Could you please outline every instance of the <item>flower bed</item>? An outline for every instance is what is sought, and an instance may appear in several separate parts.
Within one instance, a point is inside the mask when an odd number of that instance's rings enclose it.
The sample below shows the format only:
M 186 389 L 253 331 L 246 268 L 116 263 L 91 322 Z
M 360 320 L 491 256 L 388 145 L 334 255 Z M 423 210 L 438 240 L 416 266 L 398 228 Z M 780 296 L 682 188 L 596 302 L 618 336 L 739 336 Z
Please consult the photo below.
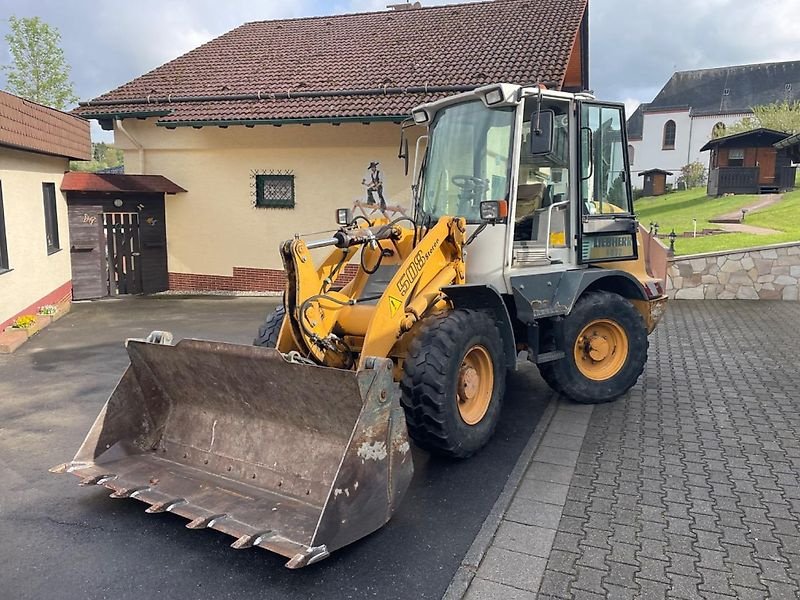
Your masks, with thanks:
M 9 354 L 13 352 L 31 337 L 52 323 L 60 318 L 70 310 L 71 306 L 70 302 L 66 301 L 56 305 L 44 305 L 39 308 L 37 314 L 27 314 L 18 316 L 9 327 L 0 333 L 0 354 Z

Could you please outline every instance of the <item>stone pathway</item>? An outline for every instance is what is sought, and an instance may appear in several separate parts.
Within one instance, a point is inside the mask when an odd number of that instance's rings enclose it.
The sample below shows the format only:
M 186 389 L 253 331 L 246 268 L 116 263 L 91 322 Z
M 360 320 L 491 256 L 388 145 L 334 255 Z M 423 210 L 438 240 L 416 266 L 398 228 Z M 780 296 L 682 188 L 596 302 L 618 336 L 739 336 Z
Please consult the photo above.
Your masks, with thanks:
M 747 214 L 757 211 L 776 203 L 783 199 L 783 194 L 764 194 L 759 197 L 759 200 L 747 206 L 743 207 L 745 209 Z M 740 209 L 709 220 L 712 223 L 738 223 L 741 218 L 741 209 Z
M 749 225 L 745 223 L 737 223 L 717 222 L 718 227 L 726 232 L 741 233 L 748 233 L 760 235 L 778 234 L 783 232 L 774 229 Z
M 644 374 L 632 391 L 618 401 L 589 408 L 562 401 L 466 594 L 467 599 L 583 600 L 632 599 L 732 600 L 800 597 L 800 361 L 793 352 L 800 323 L 800 302 L 671 302 L 664 322 L 651 337 L 650 357 Z

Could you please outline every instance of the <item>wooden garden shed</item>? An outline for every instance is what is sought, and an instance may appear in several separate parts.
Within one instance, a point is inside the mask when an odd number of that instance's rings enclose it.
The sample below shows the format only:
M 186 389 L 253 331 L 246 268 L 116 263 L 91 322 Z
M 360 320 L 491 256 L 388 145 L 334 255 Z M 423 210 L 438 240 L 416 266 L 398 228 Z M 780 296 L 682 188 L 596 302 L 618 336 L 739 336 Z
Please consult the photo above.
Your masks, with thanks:
M 666 177 L 672 175 L 672 172 L 660 169 L 649 169 L 639 173 L 639 177 L 644 177 L 643 188 L 644 196 L 658 196 L 666 193 Z
M 788 149 L 775 147 L 789 137 L 787 133 L 761 128 L 711 140 L 702 147 L 701 151 L 710 151 L 709 172 L 707 191 L 709 196 L 720 196 L 727 193 L 742 194 L 775 193 L 794 189 L 795 169 L 792 164 Z

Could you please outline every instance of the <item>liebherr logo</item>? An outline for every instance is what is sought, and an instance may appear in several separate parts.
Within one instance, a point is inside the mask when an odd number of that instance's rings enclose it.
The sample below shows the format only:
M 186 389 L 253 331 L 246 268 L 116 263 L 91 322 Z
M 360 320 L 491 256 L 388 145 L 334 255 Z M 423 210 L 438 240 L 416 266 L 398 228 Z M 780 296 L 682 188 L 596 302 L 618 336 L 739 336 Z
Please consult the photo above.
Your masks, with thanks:
M 406 296 L 417 278 L 422 271 L 427 260 L 431 256 L 441 243 L 441 240 L 436 240 L 432 247 L 424 254 L 420 249 L 416 254 L 409 265 L 399 279 L 397 284 L 398 290 L 402 296 Z

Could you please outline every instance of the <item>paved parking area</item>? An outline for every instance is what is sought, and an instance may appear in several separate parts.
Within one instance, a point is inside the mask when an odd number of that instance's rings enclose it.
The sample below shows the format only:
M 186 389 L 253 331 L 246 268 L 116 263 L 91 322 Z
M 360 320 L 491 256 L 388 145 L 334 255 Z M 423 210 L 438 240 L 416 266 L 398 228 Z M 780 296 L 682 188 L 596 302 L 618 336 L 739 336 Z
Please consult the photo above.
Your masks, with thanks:
M 800 363 L 797 352 L 800 329 L 800 304 L 785 302 L 671 302 L 666 321 L 651 339 L 651 353 L 646 372 L 632 392 L 616 402 L 592 408 L 589 417 L 562 404 L 552 423 L 562 414 L 561 439 L 574 444 L 573 434 L 584 436 L 577 450 L 550 451 L 542 444 L 494 540 L 466 597 L 470 598 L 649 599 L 775 599 L 800 597 Z
M 800 360 L 797 355 L 800 303 L 722 301 L 672 302 L 665 322 L 651 338 L 651 355 L 643 378 L 626 397 L 606 405 L 583 407 L 561 399 L 545 412 L 546 426 L 530 436 L 551 396 L 530 364 L 512 377 L 503 420 L 493 443 L 472 460 L 453 464 L 417 453 L 417 475 L 401 511 L 386 528 L 309 569 L 289 574 L 278 557 L 264 551 L 233 552 L 225 535 L 190 531 L 174 515 L 146 516 L 138 502 L 110 500 L 103 491 L 80 489 L 70 479 L 47 474 L 45 469 L 70 457 L 127 362 L 119 340 L 126 336 L 142 336 L 157 326 L 174 330 L 178 337 L 194 334 L 247 343 L 270 302 L 255 300 L 142 300 L 82 306 L 15 354 L 0 360 L 0 535 L 0 586 L 15 598 L 121 598 L 163 594 L 174 598 L 323 597 L 439 598 L 458 567 L 473 576 L 466 599 L 745 599 L 800 598 Z M 496 512 L 498 528 L 477 554 L 474 547 Z M 532 459 L 526 470 L 513 463 L 530 447 Z M 504 514 L 491 507 L 497 497 L 510 499 Z
M 57 598 L 61 600 L 168 598 L 172 599 L 321 598 L 440 599 L 507 480 L 552 395 L 530 364 L 510 377 L 502 418 L 491 445 L 470 460 L 456 461 L 432 457 L 414 449 L 415 476 L 399 510 L 387 526 L 310 567 L 295 572 L 284 568 L 284 558 L 260 549 L 232 550 L 230 537 L 211 530 L 193 531 L 186 528 L 186 520 L 171 514 L 147 515 L 143 502 L 110 499 L 108 489 L 79 487 L 74 476 L 48 474 L 47 468 L 71 459 L 128 362 L 122 341 L 127 337 L 144 337 L 153 329 L 172 330 L 176 338 L 195 337 L 250 343 L 257 327 L 276 300 L 224 297 L 211 299 L 139 298 L 76 305 L 74 311 L 35 337 L 13 355 L 0 357 L 0 573 L 0 597 L 18 600 Z

